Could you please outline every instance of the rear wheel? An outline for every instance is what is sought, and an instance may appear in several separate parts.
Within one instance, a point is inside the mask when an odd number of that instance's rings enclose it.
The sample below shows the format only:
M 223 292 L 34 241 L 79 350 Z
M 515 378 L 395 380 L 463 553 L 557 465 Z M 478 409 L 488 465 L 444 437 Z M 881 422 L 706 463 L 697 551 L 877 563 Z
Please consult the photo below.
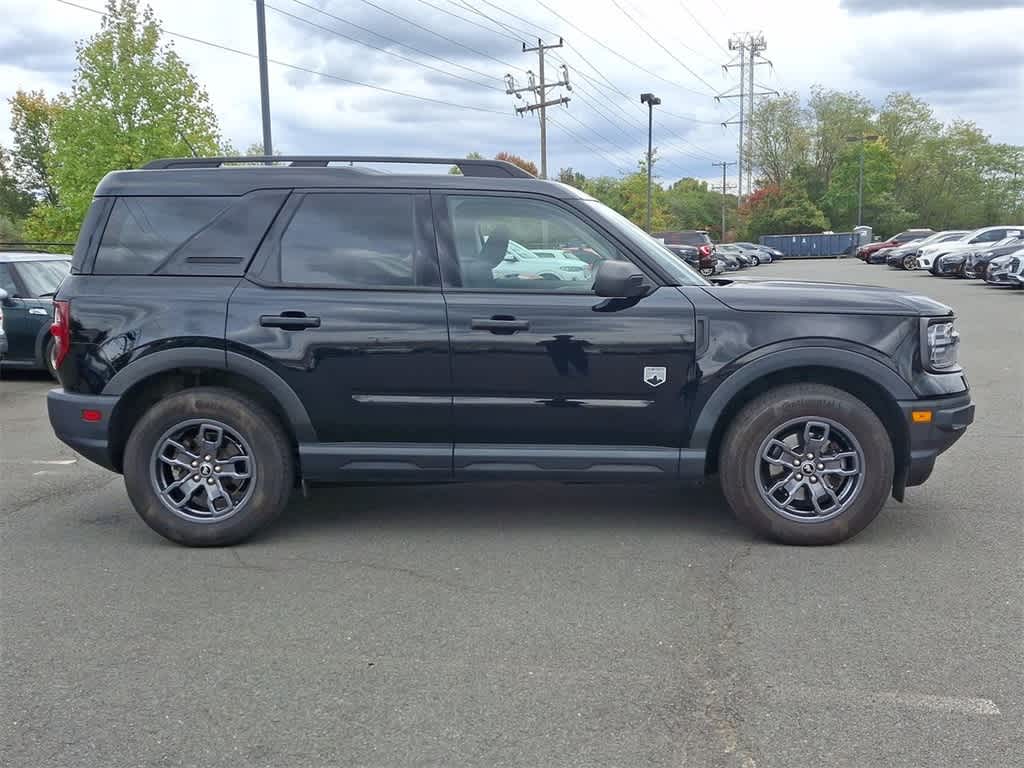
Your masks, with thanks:
M 768 392 L 749 403 L 736 415 L 724 438 L 719 462 L 723 491 L 735 515 L 763 535 L 784 543 L 807 545 L 834 544 L 856 535 L 878 515 L 892 490 L 894 459 L 891 441 L 883 424 L 866 404 L 842 390 L 823 385 L 801 384 L 784 386 Z
M 173 541 L 190 546 L 214 546 L 238 543 L 280 515 L 287 503 L 294 481 L 294 462 L 290 443 L 277 419 L 260 404 L 236 392 L 222 388 L 205 387 L 182 391 L 160 401 L 144 414 L 131 433 L 125 449 L 124 471 L 126 490 L 137 512 L 152 529 Z
M 754 254 L 755 255 L 752 255 L 753 266 L 759 266 L 761 263 L 760 257 L 758 255 Z
M 712 277 L 715 273 L 715 268 L 711 266 L 699 267 L 699 274 L 704 277 Z
M 47 371 L 53 379 L 58 381 L 56 360 L 57 358 L 57 350 L 55 340 L 49 335 L 43 351 L 43 359 Z

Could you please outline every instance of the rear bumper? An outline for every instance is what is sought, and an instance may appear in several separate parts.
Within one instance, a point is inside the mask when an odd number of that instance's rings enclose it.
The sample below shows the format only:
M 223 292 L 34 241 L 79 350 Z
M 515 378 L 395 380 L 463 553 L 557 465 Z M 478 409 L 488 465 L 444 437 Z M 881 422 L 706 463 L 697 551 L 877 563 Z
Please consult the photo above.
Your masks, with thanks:
M 110 449 L 109 433 L 110 417 L 119 398 L 109 396 L 81 395 L 67 392 L 60 388 L 55 388 L 50 390 L 47 396 L 47 405 L 50 422 L 56 436 L 62 441 L 84 457 L 109 470 L 118 471 L 114 464 Z M 83 417 L 83 411 L 96 411 L 100 417 L 98 421 L 86 421 Z
M 904 487 L 921 485 L 928 479 L 933 470 L 936 458 L 960 439 L 974 419 L 975 408 L 968 390 L 961 394 L 942 399 L 905 401 L 898 403 L 908 424 L 910 454 Z M 931 422 L 914 422 L 912 414 L 916 411 L 931 411 Z

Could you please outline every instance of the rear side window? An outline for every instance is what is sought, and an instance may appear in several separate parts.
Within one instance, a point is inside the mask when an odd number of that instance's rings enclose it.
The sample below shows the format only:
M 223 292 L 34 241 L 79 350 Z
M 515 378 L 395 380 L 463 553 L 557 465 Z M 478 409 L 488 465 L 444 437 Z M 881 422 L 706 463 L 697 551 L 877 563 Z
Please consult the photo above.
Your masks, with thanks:
M 174 254 L 176 250 L 208 225 L 232 203 L 233 197 L 120 197 L 115 203 L 107 223 L 96 258 L 93 272 L 97 274 L 149 274 L 155 271 Z
M 383 288 L 406 287 L 415 285 L 415 265 L 417 246 L 413 196 L 404 194 L 310 193 L 303 198 L 281 239 L 280 249 L 281 279 L 286 283 L 347 288 Z

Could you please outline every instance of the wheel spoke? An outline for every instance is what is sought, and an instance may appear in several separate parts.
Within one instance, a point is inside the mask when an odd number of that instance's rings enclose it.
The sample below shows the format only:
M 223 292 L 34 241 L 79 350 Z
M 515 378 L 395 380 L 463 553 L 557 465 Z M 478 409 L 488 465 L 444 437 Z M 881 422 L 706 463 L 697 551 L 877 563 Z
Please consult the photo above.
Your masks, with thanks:
M 824 483 L 808 485 L 812 504 L 817 515 L 822 516 L 829 514 L 840 504 L 839 500 L 835 493 Z M 831 503 L 827 509 L 822 507 L 820 501 L 821 495 L 826 495 L 830 498 Z
M 251 478 L 251 463 L 249 457 L 244 455 L 239 455 L 226 460 L 222 464 L 220 471 L 215 471 L 215 476 L 219 478 L 235 480 L 241 480 Z
M 769 496 L 775 498 L 781 505 L 785 506 L 791 503 L 798 490 L 804 485 L 804 481 L 795 479 L 795 477 L 787 477 L 774 484 L 768 492 Z M 776 499 L 775 494 L 780 491 L 785 491 L 787 495 L 783 500 Z
M 161 493 L 165 501 L 177 509 L 180 509 L 188 503 L 201 483 L 193 479 L 192 475 L 185 475 L 184 477 L 168 485 Z M 181 491 L 182 495 L 180 499 L 176 500 L 171 493 L 175 491 Z
M 762 459 L 771 464 L 791 468 L 802 459 L 802 455 L 778 439 L 772 439 L 762 452 Z M 772 456 L 776 451 L 782 455 L 777 456 Z M 788 457 L 788 459 L 782 459 L 783 455 Z
M 194 471 L 191 462 L 174 457 L 169 457 L 162 454 L 157 458 L 162 462 L 171 466 L 182 468 L 190 472 Z
M 165 446 L 173 447 L 178 454 L 182 454 L 190 460 L 198 459 L 198 456 L 187 449 L 180 443 L 172 439 L 167 439 L 164 443 Z
M 204 454 L 216 457 L 223 441 L 223 430 L 220 426 L 213 424 L 205 423 L 200 426 L 198 438 L 200 446 Z
M 805 426 L 803 434 L 804 440 L 804 450 L 809 453 L 819 455 L 827 445 L 830 439 L 831 433 L 831 428 L 827 423 L 815 421 L 808 421 Z
M 226 514 L 233 510 L 234 503 L 230 496 L 225 490 L 218 479 L 214 479 L 213 483 L 204 483 L 203 487 L 206 493 L 207 506 L 212 517 Z M 216 502 L 222 498 L 225 503 L 224 508 L 218 508 Z
M 820 458 L 820 462 L 824 465 L 824 469 L 820 470 L 820 474 L 825 475 L 835 475 L 843 477 L 849 477 L 856 476 L 860 472 L 858 455 L 853 451 L 835 454 Z M 852 466 L 846 466 L 848 461 Z

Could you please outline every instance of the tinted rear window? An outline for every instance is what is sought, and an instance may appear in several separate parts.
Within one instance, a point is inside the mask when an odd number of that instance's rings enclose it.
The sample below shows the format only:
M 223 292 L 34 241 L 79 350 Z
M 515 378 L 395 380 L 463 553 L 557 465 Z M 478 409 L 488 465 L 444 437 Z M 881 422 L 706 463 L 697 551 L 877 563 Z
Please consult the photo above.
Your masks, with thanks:
M 306 195 L 281 239 L 281 280 L 286 283 L 358 288 L 381 288 L 410 286 L 415 283 L 414 261 L 417 249 L 414 221 L 413 196 L 404 194 L 315 193 Z
M 235 199 L 230 197 L 123 197 L 117 199 L 112 210 L 99 247 L 93 272 L 99 274 L 148 274 L 154 272 L 182 245 L 212 222 Z

